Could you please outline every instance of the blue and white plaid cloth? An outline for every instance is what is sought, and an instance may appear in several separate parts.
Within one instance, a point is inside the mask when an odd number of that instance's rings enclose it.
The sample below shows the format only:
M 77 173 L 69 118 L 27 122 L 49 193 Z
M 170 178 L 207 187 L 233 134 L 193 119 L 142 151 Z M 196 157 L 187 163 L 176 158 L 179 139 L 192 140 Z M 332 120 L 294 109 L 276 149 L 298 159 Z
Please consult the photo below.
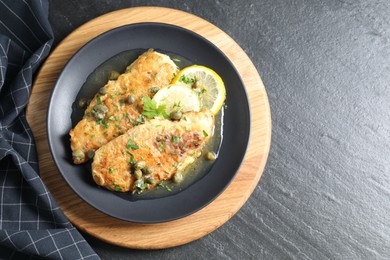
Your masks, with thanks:
M 46 0 L 0 0 L 0 259 L 33 259 L 43 257 L 53 259 L 100 259 L 77 230 L 72 225 L 63 214 L 40 178 L 37 160 L 37 154 L 32 133 L 25 119 L 25 110 L 31 92 L 33 77 L 42 62 L 49 53 L 53 39 L 53 34 L 48 19 L 48 4 Z

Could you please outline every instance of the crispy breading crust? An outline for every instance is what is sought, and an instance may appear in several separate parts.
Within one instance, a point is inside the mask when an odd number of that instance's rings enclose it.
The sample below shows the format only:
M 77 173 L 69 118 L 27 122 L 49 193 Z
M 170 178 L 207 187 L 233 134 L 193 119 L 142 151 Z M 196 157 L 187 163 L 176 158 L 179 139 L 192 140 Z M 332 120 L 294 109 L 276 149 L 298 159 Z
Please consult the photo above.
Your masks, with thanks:
M 147 189 L 153 188 L 159 180 L 170 180 L 177 172 L 181 172 L 198 157 L 200 156 L 205 143 L 213 135 L 214 125 L 214 116 L 209 110 L 200 112 L 186 112 L 180 121 L 173 121 L 165 119 L 156 119 L 150 120 L 143 124 L 129 130 L 124 134 L 108 143 L 97 150 L 92 165 L 92 176 L 96 183 L 111 190 L 124 192 L 140 190 L 134 184 L 135 180 L 134 167 L 134 162 L 145 162 L 145 166 L 150 168 L 154 171 L 143 179 L 153 176 L 154 182 L 147 185 Z
M 142 96 L 153 97 L 152 88 L 159 89 L 169 84 L 174 76 L 178 69 L 172 60 L 166 55 L 150 50 L 149 50 L 143 54 L 127 68 L 127 72 L 119 76 L 117 80 L 110 80 L 105 86 L 107 93 L 104 95 L 97 93 L 85 111 L 83 119 L 69 132 L 73 159 L 74 164 L 80 164 L 85 162 L 89 159 L 88 155 L 88 151 L 94 151 L 111 140 L 119 136 L 135 125 L 143 123 L 144 119 L 141 114 L 143 105 L 141 100 Z M 94 108 L 99 104 L 105 106 L 108 111 L 104 113 L 104 118 L 100 119 L 94 115 Z M 134 103 L 130 104 L 128 101 L 128 95 L 134 96 Z

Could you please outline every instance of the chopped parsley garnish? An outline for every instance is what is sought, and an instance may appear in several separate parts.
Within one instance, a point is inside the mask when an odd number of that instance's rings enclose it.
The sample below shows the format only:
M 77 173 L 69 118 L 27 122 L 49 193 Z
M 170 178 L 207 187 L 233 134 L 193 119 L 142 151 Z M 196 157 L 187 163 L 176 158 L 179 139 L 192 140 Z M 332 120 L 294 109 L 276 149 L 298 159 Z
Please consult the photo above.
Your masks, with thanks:
M 109 128 L 108 127 L 108 122 L 104 120 L 103 119 L 102 123 L 105 129 Z
M 145 123 L 145 117 L 142 115 L 136 119 L 136 121 L 129 120 L 131 121 L 129 122 L 133 124 L 133 126 L 137 126 L 137 125 Z
M 112 121 L 116 119 L 115 118 L 114 116 L 110 116 L 109 119 L 110 120 Z
M 145 123 L 145 117 L 142 115 L 136 119 L 136 122 L 141 123 L 139 124 Z
M 128 155 L 129 153 L 130 157 L 131 158 L 126 159 L 126 162 L 132 165 L 135 165 L 136 163 L 136 161 L 134 159 L 134 155 L 131 153 L 126 151 Z
M 135 150 L 139 149 L 139 146 L 135 144 L 134 140 L 132 139 L 130 139 L 126 146 L 126 148 L 130 149 Z
M 172 105 L 171 110 L 175 110 L 175 108 L 178 108 L 177 111 L 182 111 L 182 106 L 180 100 L 177 104 L 176 102 Z
M 133 126 L 135 126 L 139 125 L 139 123 L 135 121 L 130 120 L 131 124 L 133 124 Z
M 149 186 L 141 179 L 140 179 L 136 181 L 134 185 L 134 187 L 135 187 L 140 190 L 143 190 Z
M 114 168 L 110 167 L 109 169 L 109 173 L 113 173 L 114 172 Z
M 115 188 L 115 190 L 120 191 L 122 191 L 122 188 L 118 185 L 116 185 Z
M 143 96 L 142 98 L 143 104 L 144 102 L 142 114 L 150 119 L 152 119 L 156 117 L 162 117 L 168 119 L 169 117 L 165 110 L 165 105 L 163 105 L 157 106 L 156 102 L 148 97 L 149 96 Z
M 121 105 L 124 105 L 125 104 L 125 100 L 124 99 L 120 99 L 119 101 Z
M 97 96 L 96 99 L 98 105 L 101 105 L 102 103 L 100 96 Z
M 173 135 L 172 136 L 172 140 L 174 144 L 178 144 L 179 142 L 183 142 L 183 139 L 180 137 Z
M 208 135 L 208 134 L 204 129 L 203 132 L 204 137 L 207 137 Z
M 153 94 L 157 93 L 159 89 L 158 87 L 154 87 L 150 89 L 150 92 Z
M 173 165 L 174 168 L 177 168 L 178 167 L 178 163 L 176 161 Z
M 166 189 L 167 191 L 171 192 L 172 190 L 169 186 L 165 185 L 164 185 L 163 181 L 159 181 L 158 183 L 157 181 L 156 187 L 159 188 L 161 187 Z
M 196 79 L 194 78 L 190 78 L 183 75 L 182 75 L 179 80 L 181 82 L 183 82 L 187 84 L 194 83 L 196 82 Z

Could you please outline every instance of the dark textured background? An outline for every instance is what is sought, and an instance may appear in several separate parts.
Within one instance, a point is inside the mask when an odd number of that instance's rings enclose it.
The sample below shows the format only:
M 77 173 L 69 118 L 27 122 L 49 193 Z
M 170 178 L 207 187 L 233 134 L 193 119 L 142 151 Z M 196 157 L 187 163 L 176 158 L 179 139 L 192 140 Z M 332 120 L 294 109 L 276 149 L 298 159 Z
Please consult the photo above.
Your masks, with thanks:
M 89 1 L 85 0 L 57 1 L 51 0 L 50 5 L 50 17 L 57 43 L 80 25 L 104 13 L 127 7 L 147 5 L 165 6 L 190 12 L 211 22 L 229 34 L 244 50 L 253 61 L 263 80 L 267 90 L 271 107 L 273 126 L 271 150 L 265 171 L 257 188 L 244 206 L 231 220 L 211 234 L 197 241 L 172 249 L 153 251 L 141 251 L 122 248 L 110 245 L 85 235 L 87 239 L 103 259 L 260 259 L 390 259 L 390 58 L 390 2 L 386 0 L 301 0 L 279 1 L 274 0 L 176 1 Z

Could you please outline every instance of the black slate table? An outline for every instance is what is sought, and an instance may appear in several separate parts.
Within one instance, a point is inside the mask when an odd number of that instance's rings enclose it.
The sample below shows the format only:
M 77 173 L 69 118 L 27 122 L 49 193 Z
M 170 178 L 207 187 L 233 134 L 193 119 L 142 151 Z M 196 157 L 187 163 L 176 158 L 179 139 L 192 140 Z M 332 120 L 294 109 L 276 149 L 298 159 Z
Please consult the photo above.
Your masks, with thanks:
M 50 5 L 50 19 L 55 35 L 57 44 L 74 29 L 93 18 L 111 11 L 136 6 L 163 6 L 182 10 L 204 18 L 228 33 L 243 49 L 253 61 L 265 84 L 270 102 L 273 126 L 271 149 L 267 165 L 259 184 L 248 201 L 236 215 L 223 226 L 200 240 L 175 248 L 153 251 L 131 250 L 110 245 L 84 234 L 89 243 L 103 259 L 390 259 L 390 26 L 390 2 L 386 0 L 361 1 L 357 0 L 309 0 L 277 1 L 273 0 L 175 1 L 142 0 L 132 1 L 99 1 L 87 0 L 57 1 L 51 0 Z

